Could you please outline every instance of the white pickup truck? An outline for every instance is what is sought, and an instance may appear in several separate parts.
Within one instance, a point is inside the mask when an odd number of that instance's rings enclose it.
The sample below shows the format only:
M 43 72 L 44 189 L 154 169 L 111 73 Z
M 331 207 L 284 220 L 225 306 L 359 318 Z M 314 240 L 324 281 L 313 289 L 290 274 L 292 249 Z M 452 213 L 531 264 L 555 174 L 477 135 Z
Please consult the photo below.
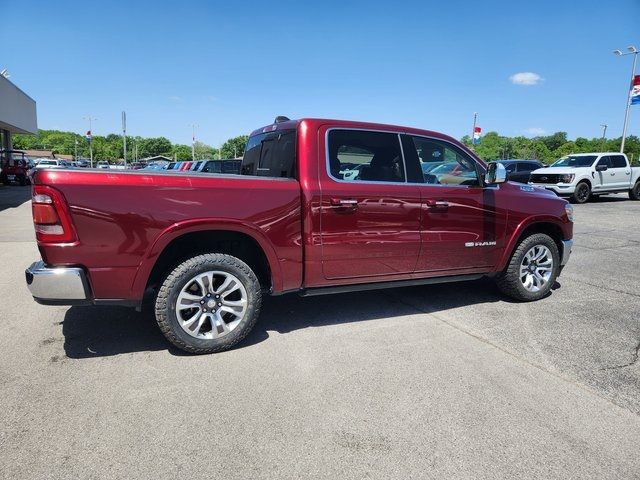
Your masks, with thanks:
M 640 167 L 631 167 L 625 154 L 614 152 L 606 152 L 604 153 L 594 153 L 572 154 L 558 160 L 549 167 L 535 170 L 531 174 L 529 184 L 535 186 L 554 191 L 557 195 L 570 197 L 571 201 L 575 203 L 585 203 L 593 196 L 610 193 L 629 192 L 629 197 L 633 200 L 640 200 Z

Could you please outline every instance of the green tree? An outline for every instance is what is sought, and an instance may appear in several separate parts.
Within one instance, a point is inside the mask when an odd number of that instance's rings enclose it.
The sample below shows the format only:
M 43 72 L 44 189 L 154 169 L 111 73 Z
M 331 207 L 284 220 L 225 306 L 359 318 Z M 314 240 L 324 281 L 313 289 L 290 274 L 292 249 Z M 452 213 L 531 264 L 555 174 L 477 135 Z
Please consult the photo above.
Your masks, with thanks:
M 248 135 L 242 135 L 228 139 L 221 147 L 221 152 L 222 158 L 239 158 L 243 156 L 245 147 L 248 139 Z

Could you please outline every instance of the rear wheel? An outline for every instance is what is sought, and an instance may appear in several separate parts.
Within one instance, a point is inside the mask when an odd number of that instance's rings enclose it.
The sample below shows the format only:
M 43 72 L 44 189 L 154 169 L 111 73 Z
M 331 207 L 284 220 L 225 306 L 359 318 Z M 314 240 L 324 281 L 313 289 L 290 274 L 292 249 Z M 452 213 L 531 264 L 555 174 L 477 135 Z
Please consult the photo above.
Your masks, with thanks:
M 27 184 L 27 180 L 26 175 L 18 175 L 17 178 L 17 180 L 20 186 L 26 186 Z
M 591 189 L 590 185 L 586 182 L 580 182 L 576 187 L 574 193 L 571 197 L 572 203 L 582 204 L 587 202 L 589 200 L 591 193 Z
M 545 234 L 534 234 L 523 239 L 515 250 L 506 269 L 496 277 L 496 283 L 503 293 L 517 300 L 524 301 L 532 301 L 540 299 L 548 294 L 556 280 L 558 275 L 560 261 L 558 247 L 552 238 Z
M 254 272 L 243 262 L 236 257 L 220 254 L 206 254 L 193 257 L 176 267 L 165 279 L 158 293 L 155 304 L 156 321 L 165 336 L 174 346 L 191 353 L 212 353 L 229 349 L 245 337 L 253 327 L 258 317 L 261 305 L 261 287 Z
M 640 200 L 640 180 L 635 183 L 635 184 L 629 191 L 629 198 L 632 200 Z

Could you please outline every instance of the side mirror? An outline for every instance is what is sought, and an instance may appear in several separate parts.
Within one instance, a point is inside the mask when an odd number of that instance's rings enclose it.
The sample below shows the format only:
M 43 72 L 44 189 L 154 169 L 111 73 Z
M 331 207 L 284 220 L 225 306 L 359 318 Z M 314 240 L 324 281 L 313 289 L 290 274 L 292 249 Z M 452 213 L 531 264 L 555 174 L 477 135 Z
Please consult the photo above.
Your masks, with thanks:
M 608 166 L 604 164 L 600 165 L 597 165 L 596 167 L 596 171 L 600 172 L 605 171 L 608 169 Z
M 489 163 L 487 171 L 485 175 L 485 184 L 488 185 L 503 183 L 506 181 L 507 173 L 505 167 L 499 162 L 493 162 Z

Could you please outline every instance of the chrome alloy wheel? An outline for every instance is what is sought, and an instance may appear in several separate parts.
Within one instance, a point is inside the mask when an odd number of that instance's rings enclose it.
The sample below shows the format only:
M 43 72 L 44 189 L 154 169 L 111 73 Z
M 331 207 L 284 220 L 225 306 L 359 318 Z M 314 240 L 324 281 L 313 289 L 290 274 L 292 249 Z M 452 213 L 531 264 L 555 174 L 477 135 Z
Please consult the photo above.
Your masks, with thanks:
M 553 257 L 549 248 L 543 245 L 535 245 L 526 252 L 520 266 L 520 279 L 525 289 L 532 292 L 539 292 L 549 281 L 553 271 Z
M 226 335 L 235 329 L 244 317 L 247 310 L 247 291 L 239 279 L 230 273 L 221 271 L 208 271 L 197 275 L 187 282 L 180 292 L 177 298 L 175 308 L 178 321 L 184 331 L 195 338 L 204 339 L 215 339 Z

